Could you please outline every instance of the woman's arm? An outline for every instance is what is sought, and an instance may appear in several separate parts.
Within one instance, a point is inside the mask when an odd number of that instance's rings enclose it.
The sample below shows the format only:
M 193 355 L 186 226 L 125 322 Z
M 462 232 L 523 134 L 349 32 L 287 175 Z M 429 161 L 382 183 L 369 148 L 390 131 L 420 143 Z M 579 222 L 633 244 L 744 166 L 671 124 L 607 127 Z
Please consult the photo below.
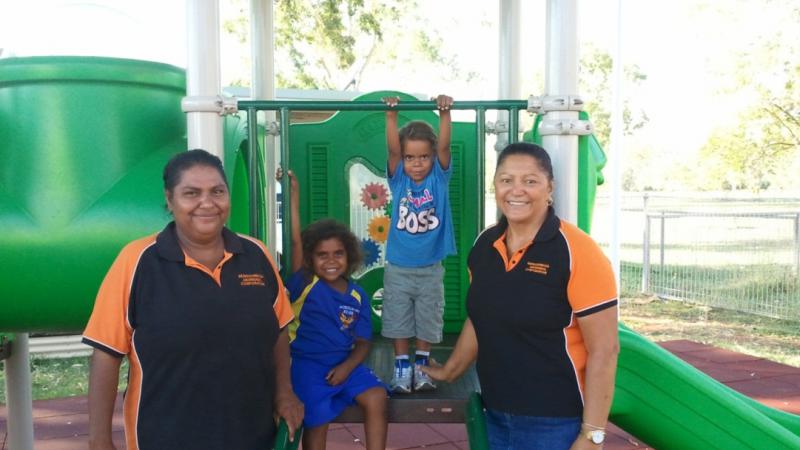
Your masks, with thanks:
M 585 371 L 585 383 L 583 424 L 581 432 L 572 449 L 597 449 L 586 437 L 586 433 L 594 429 L 605 429 L 613 397 L 618 354 L 619 350 L 618 331 L 618 307 L 612 307 L 584 317 L 578 317 L 578 323 L 584 339 L 584 344 L 588 353 Z
M 440 115 L 440 119 L 437 149 L 437 155 L 441 168 L 446 171 L 449 168 L 451 160 L 451 133 L 452 123 L 450 107 L 453 105 L 453 98 L 446 95 L 440 95 L 435 99 Z
M 286 421 L 289 431 L 289 440 L 293 441 L 295 431 L 302 423 L 304 412 L 303 404 L 299 400 L 294 393 L 291 381 L 290 370 L 290 358 L 288 334 L 288 327 L 284 327 L 280 333 L 274 347 L 274 359 L 276 386 L 275 401 L 274 411 L 276 416 L 281 417 Z
M 345 381 L 354 368 L 363 362 L 366 358 L 369 352 L 371 346 L 371 342 L 362 338 L 356 338 L 354 346 L 347 359 L 337 366 L 330 370 L 326 376 L 326 379 L 330 385 L 335 386 L 340 384 Z
M 122 359 L 111 355 L 95 348 L 92 354 L 90 371 L 88 401 L 89 417 L 89 449 L 94 450 L 102 450 L 115 449 L 112 438 L 112 421 L 114 406 L 117 394 L 119 378 L 119 370 Z
M 469 318 L 465 322 L 453 351 L 446 363 L 442 366 L 422 366 L 421 370 L 429 375 L 432 379 L 451 382 L 461 376 L 477 358 L 478 350 L 478 343 L 474 328 Z

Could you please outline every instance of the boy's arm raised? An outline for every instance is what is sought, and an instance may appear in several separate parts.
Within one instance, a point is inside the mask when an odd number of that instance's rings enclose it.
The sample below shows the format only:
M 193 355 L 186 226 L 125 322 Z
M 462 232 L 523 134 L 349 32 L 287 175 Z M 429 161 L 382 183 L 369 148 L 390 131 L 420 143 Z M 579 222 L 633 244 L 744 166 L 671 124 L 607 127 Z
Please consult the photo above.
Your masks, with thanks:
M 398 165 L 402 157 L 402 154 L 398 128 L 398 111 L 390 109 L 386 111 L 386 132 L 388 155 L 388 175 L 393 176 Z M 399 97 L 386 97 L 381 100 L 391 107 L 396 106 L 399 101 Z
M 450 108 L 453 103 L 453 98 L 446 95 L 440 95 L 435 99 L 440 115 L 440 120 L 438 140 L 437 151 L 437 155 L 441 167 L 445 170 L 449 168 L 451 160 L 451 132 L 452 124 Z

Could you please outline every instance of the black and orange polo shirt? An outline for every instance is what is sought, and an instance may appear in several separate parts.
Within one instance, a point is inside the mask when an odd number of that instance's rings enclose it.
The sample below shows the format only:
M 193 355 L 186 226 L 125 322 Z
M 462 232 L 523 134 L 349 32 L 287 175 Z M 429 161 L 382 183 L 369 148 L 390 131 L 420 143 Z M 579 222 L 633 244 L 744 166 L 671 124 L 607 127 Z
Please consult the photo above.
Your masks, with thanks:
M 261 242 L 223 229 L 225 252 L 222 262 L 212 271 L 186 255 L 178 244 L 175 226 L 173 222 L 158 234 L 134 241 L 123 249 L 109 270 L 99 290 L 91 317 L 84 332 L 83 342 L 117 357 L 128 356 L 130 364 L 128 387 L 123 404 L 127 449 L 269 449 L 275 434 L 272 410 L 275 386 L 273 348 L 280 330 L 294 318 L 274 262 Z
M 575 226 L 559 219 L 551 208 L 545 221 L 532 242 L 508 258 L 505 242 L 506 226 L 499 224 L 487 229 L 478 237 L 468 257 L 468 265 L 472 279 L 467 298 L 467 310 L 476 332 L 479 346 L 477 368 L 483 398 L 488 408 L 512 414 L 551 417 L 573 417 L 582 415 L 584 378 L 587 353 L 576 318 L 589 315 L 618 304 L 615 277 L 609 261 L 591 238 Z

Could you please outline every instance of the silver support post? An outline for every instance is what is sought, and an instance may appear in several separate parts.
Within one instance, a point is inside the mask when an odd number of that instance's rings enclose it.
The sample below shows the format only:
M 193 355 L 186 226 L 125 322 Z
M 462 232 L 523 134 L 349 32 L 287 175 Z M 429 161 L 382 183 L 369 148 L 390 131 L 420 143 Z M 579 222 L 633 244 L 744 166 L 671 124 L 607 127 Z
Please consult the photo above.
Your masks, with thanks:
M 33 431 L 32 398 L 29 356 L 29 338 L 27 333 L 19 333 L 14 336 L 12 345 L 11 356 L 5 360 L 5 383 L 8 419 L 8 435 L 7 448 L 14 450 L 33 450 L 33 442 L 34 438 Z
M 499 62 L 498 93 L 499 99 L 518 99 L 522 97 L 521 84 L 521 50 L 523 46 L 519 45 L 521 41 L 522 14 L 521 9 L 521 0 L 500 0 L 499 5 Z M 510 132 L 498 132 L 495 148 L 498 153 L 509 143 L 517 141 L 509 138 Z M 508 111 L 497 111 L 497 122 L 508 122 L 510 114 Z
M 616 40 L 613 53 L 611 127 L 609 169 L 611 182 L 610 211 L 611 232 L 609 249 L 612 266 L 615 272 L 618 291 L 621 291 L 621 254 L 620 250 L 621 242 L 620 234 L 621 224 L 621 163 L 624 159 L 623 131 L 624 125 L 622 95 L 622 72 L 623 62 L 622 58 L 623 16 L 622 0 L 615 0 L 616 14 Z
M 272 0 L 250 0 L 252 81 L 251 86 L 251 98 L 262 100 L 275 100 L 274 29 L 274 9 Z M 275 137 L 269 133 L 265 133 L 264 149 L 265 179 L 264 185 L 265 197 L 265 234 L 262 238 L 273 253 L 277 257 L 277 220 L 278 216 L 276 203 L 277 191 L 273 178 L 277 168 L 277 159 Z M 274 110 L 264 111 L 265 129 L 269 129 L 270 124 L 276 121 L 276 114 Z M 288 243 L 283 243 L 283 247 L 288 247 Z
M 187 64 L 186 75 L 187 97 L 192 98 L 198 96 L 213 97 L 221 94 L 219 22 L 219 0 L 186 0 L 187 26 Z M 224 161 L 222 118 L 219 112 L 212 111 L 200 112 L 187 112 L 187 137 L 188 149 L 201 148 L 219 157 Z
M 546 16 L 546 50 L 545 95 L 578 96 L 578 32 L 577 15 L 578 11 L 577 0 L 548 0 Z M 571 223 L 577 223 L 578 215 L 578 135 L 544 135 L 541 142 L 551 157 L 556 187 L 554 193 L 554 206 L 559 217 Z M 544 117 L 548 120 L 579 120 L 579 111 L 548 111 Z

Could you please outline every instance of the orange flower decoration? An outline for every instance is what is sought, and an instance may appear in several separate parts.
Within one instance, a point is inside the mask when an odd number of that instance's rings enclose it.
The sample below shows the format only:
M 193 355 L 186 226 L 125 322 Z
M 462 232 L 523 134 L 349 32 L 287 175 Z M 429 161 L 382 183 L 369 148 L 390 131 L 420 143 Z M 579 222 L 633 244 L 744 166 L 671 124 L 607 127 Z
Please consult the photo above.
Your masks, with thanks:
M 386 241 L 388 236 L 388 232 L 390 224 L 389 218 L 385 216 L 375 216 L 370 222 L 368 227 L 368 231 L 370 238 L 377 242 L 382 243 Z

